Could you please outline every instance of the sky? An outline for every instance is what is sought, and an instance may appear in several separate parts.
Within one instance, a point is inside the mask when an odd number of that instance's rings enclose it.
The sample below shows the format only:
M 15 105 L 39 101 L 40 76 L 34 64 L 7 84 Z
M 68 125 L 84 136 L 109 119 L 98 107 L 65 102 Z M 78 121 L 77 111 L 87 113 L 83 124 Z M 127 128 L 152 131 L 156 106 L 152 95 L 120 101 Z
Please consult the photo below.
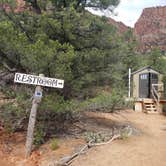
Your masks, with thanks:
M 162 6 L 166 6 L 166 0 L 121 0 L 121 1 L 118 7 L 114 10 L 114 14 L 108 11 L 103 11 L 103 12 L 95 10 L 89 8 L 88 10 L 93 13 L 97 15 L 104 15 L 108 17 L 110 17 L 118 21 L 121 21 L 127 25 L 127 26 L 134 27 L 134 25 L 137 20 L 140 16 L 142 12 L 143 9 L 149 7 Z

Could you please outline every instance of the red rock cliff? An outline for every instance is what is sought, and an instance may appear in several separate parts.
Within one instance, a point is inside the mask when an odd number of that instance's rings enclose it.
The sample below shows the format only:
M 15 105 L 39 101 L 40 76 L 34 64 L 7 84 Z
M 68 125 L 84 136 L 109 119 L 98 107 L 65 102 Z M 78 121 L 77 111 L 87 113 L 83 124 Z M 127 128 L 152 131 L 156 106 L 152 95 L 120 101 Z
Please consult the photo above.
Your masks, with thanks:
M 118 32 L 123 33 L 127 32 L 130 28 L 123 23 L 121 22 L 115 21 L 114 19 L 110 18 L 109 19 L 109 23 L 113 25 L 117 28 Z
M 136 23 L 134 29 L 134 33 L 137 38 L 140 42 L 140 46 L 141 50 L 146 51 L 147 51 L 155 47 L 159 47 L 162 50 L 166 50 L 166 6 L 162 7 L 157 7 L 145 8 L 142 13 L 140 17 Z

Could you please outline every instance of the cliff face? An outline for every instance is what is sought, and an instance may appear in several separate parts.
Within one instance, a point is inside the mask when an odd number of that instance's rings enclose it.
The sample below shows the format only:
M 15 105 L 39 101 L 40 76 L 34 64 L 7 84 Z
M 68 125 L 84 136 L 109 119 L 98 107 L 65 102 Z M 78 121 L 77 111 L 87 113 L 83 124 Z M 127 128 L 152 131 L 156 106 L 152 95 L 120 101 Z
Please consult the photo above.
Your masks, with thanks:
M 136 23 L 134 29 L 134 33 L 136 37 L 140 42 L 140 48 L 142 51 L 146 51 L 150 50 L 155 47 L 159 47 L 161 50 L 165 50 L 166 52 L 166 6 L 162 7 L 159 7 L 145 8 L 142 13 L 140 17 Z
M 109 23 L 115 26 L 117 29 L 119 33 L 123 33 L 127 32 L 130 28 L 123 23 L 121 22 L 115 21 L 114 19 L 110 18 L 109 19 Z

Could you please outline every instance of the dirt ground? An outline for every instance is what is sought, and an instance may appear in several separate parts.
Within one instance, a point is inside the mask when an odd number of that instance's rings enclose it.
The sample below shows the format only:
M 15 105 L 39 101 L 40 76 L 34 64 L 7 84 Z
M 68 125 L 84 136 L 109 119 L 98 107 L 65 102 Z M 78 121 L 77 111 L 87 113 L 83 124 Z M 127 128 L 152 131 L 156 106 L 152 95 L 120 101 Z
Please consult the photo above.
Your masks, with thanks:
M 162 115 L 154 114 L 150 114 L 138 113 L 129 111 L 127 112 L 123 112 L 116 116 L 116 119 L 119 119 L 121 121 L 126 120 L 131 123 L 135 126 L 142 131 L 142 134 L 135 136 L 133 136 L 125 140 L 117 140 L 110 144 L 103 146 L 97 147 L 90 149 L 88 153 L 77 158 L 71 165 L 74 166 L 131 166 L 166 166 L 166 156 L 165 158 L 166 152 L 166 117 Z M 112 119 L 112 115 L 105 115 L 107 119 Z
M 116 140 L 109 144 L 103 146 L 95 147 L 90 149 L 84 154 L 78 157 L 72 162 L 71 166 L 126 166 L 166 166 L 166 156 L 165 158 L 166 150 L 166 117 L 162 115 L 156 114 L 151 114 L 137 113 L 129 110 L 127 111 L 122 111 L 118 114 L 100 113 L 88 113 L 89 118 L 85 118 L 81 123 L 76 124 L 76 126 L 82 127 L 87 130 L 103 130 L 107 131 L 111 126 L 123 124 L 130 124 L 139 130 L 139 134 L 134 135 L 129 138 L 122 140 Z M 22 133 L 8 134 L 2 130 L 0 130 L 0 166 L 48 166 L 56 160 L 60 158 L 71 154 L 76 151 L 86 143 L 82 138 L 66 137 L 59 139 L 59 149 L 52 151 L 50 147 L 50 142 L 48 142 L 40 147 L 40 148 L 34 151 L 29 159 L 25 159 L 25 151 L 24 147 L 26 133 Z

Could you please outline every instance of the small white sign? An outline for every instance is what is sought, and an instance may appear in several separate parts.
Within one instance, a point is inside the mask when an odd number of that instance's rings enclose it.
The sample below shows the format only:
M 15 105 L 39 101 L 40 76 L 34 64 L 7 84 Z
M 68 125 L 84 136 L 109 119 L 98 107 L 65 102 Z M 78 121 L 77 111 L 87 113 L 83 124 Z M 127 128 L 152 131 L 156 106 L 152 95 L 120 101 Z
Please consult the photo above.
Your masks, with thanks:
M 41 99 L 42 95 L 42 92 L 37 91 L 36 93 L 35 91 L 35 97 L 40 97 Z
M 64 86 L 64 80 L 56 79 L 54 78 L 44 77 L 32 75 L 20 73 L 15 73 L 15 75 L 14 82 L 19 83 L 28 84 L 37 85 L 49 87 L 58 88 L 63 88 Z

